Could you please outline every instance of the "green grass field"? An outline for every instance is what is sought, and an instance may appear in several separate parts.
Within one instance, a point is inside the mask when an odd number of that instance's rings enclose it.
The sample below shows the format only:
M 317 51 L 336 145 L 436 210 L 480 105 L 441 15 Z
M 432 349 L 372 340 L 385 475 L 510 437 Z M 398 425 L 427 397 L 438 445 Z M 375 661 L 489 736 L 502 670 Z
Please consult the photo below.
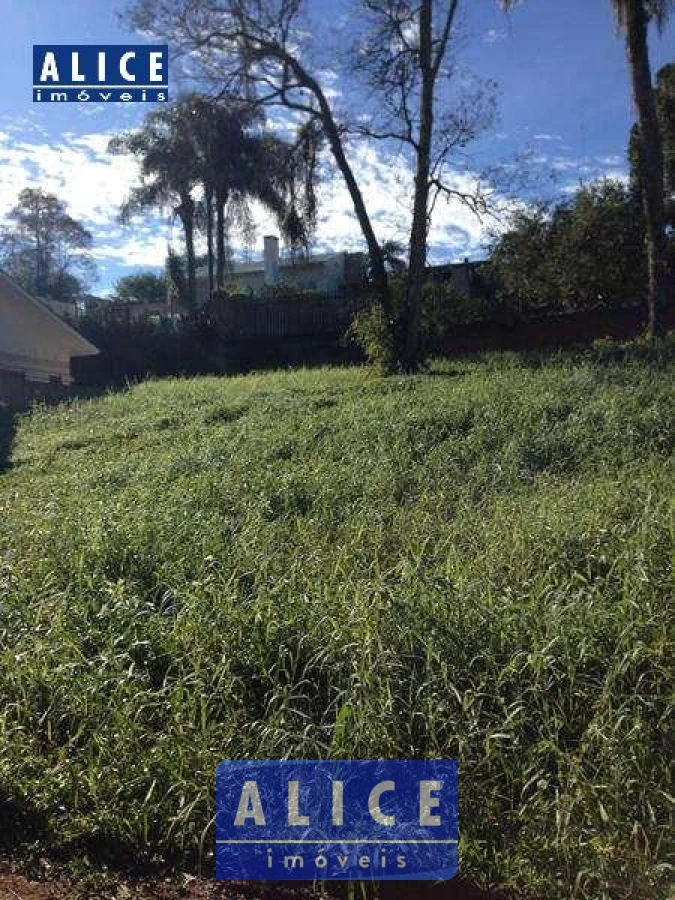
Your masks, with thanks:
M 19 421 L 9 468 L 0 477 L 0 802 L 5 850 L 76 853 L 80 847 L 171 859 L 187 866 L 213 859 L 214 767 L 225 758 L 457 758 L 460 762 L 460 874 L 533 897 L 646 898 L 665 896 L 669 796 L 667 719 L 672 675 L 669 636 L 673 363 L 664 348 L 525 361 L 509 354 L 441 364 L 424 376 L 378 379 L 357 368 L 150 382 L 121 393 L 34 412 Z

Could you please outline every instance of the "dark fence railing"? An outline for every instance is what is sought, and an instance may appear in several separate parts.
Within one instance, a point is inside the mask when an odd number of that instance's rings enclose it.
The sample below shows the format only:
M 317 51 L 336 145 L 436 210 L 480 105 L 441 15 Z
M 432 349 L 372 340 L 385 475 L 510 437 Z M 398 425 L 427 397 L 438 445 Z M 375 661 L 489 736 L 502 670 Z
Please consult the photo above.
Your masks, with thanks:
M 550 347 L 580 346 L 587 345 L 598 339 L 606 338 L 617 341 L 631 340 L 640 334 L 646 326 L 647 311 L 646 304 L 632 307 L 597 309 L 542 315 L 506 324 L 487 321 L 482 321 L 452 328 L 438 349 L 444 355 L 492 350 L 513 350 L 518 351 Z M 671 306 L 663 313 L 663 323 L 666 330 L 675 329 L 675 309 Z
M 348 328 L 355 314 L 365 307 L 368 301 L 364 298 L 327 295 L 315 298 L 259 299 L 235 296 L 226 298 L 218 297 L 212 301 L 212 317 L 221 338 L 225 340 L 242 340 L 276 338 L 333 337 L 341 336 Z

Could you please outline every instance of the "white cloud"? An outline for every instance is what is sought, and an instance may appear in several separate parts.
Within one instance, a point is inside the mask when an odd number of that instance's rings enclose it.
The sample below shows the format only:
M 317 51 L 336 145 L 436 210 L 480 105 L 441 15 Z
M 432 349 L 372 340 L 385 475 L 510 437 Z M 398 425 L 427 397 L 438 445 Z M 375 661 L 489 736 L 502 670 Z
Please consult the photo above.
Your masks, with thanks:
M 119 206 L 137 179 L 138 164 L 129 157 L 108 154 L 107 147 L 111 134 L 105 130 L 80 133 L 66 132 L 57 142 L 47 138 L 40 130 L 8 127 L 4 123 L 0 135 L 0 216 L 4 216 L 15 203 L 22 188 L 39 186 L 66 200 L 71 214 L 91 229 L 94 239 L 93 254 L 105 279 L 125 267 L 160 266 L 164 263 L 168 236 L 167 218 L 159 213 L 136 219 L 124 228 L 117 221 Z M 385 152 L 382 147 L 359 143 L 350 148 L 349 155 L 379 240 L 397 239 L 405 244 L 410 220 L 411 174 L 401 156 Z M 316 244 L 317 251 L 364 249 L 364 243 L 349 194 L 331 159 L 326 160 L 326 176 L 319 190 L 319 210 Z M 482 244 L 484 233 L 482 225 L 474 215 L 457 201 L 448 203 L 440 199 L 435 210 L 430 236 L 431 256 L 436 259 L 451 259 L 473 254 Z M 274 221 L 260 209 L 256 209 L 257 233 L 255 252 L 259 250 L 262 234 L 278 231 Z M 471 177 L 452 173 L 451 178 L 458 189 L 471 188 Z M 243 250 L 242 244 L 233 236 L 234 252 Z M 180 229 L 175 224 L 173 234 L 178 242 Z
M 507 38 L 507 32 L 500 29 L 490 29 L 483 34 L 482 39 L 483 43 L 489 44 L 493 44 L 505 41 Z
M 117 262 L 130 267 L 153 266 L 163 266 L 167 255 L 167 241 L 166 234 L 146 234 L 140 236 L 132 232 L 130 228 L 120 234 L 120 239 L 115 242 L 98 244 L 96 248 L 96 258 L 102 261 L 106 260 Z
M 562 136 L 555 134 L 542 133 L 540 134 L 534 134 L 534 140 L 552 142 L 557 142 L 562 141 Z
M 77 136 L 68 133 L 58 142 L 13 141 L 6 136 L 0 143 L 0 214 L 4 214 L 15 204 L 18 193 L 25 187 L 36 186 L 55 193 L 67 201 L 71 215 L 77 219 L 82 220 L 91 228 L 108 224 L 114 221 L 121 202 L 137 176 L 137 164 L 131 158 L 109 155 L 106 151 L 110 133 L 94 133 Z
M 395 239 L 406 245 L 409 235 L 413 181 L 412 174 L 402 158 L 396 154 L 388 154 L 378 147 L 361 144 L 349 152 L 349 159 L 360 186 L 378 240 Z M 319 189 L 318 220 L 314 247 L 318 252 L 363 250 L 365 246 L 350 196 L 340 174 L 333 166 Z M 484 224 L 459 200 L 454 199 L 449 202 L 440 197 L 435 208 L 429 236 L 430 256 L 433 260 L 444 261 L 475 255 L 483 244 L 486 236 Z M 476 187 L 476 180 L 470 175 L 451 173 L 446 178 L 451 188 L 469 193 Z M 273 218 L 257 208 L 258 235 L 277 232 Z M 258 238 L 255 249 L 262 241 Z
M 137 178 L 139 165 L 132 158 L 108 154 L 107 147 L 111 132 L 94 132 L 81 134 L 65 133 L 59 141 L 47 140 L 41 133 L 38 140 L 31 140 L 32 136 L 16 141 L 16 129 L 6 127 L 0 134 L 0 216 L 4 216 L 16 203 L 19 192 L 26 187 L 40 187 L 55 194 L 67 202 L 70 214 L 88 227 L 94 236 L 93 255 L 104 272 L 106 260 L 129 266 L 162 265 L 166 254 L 166 227 L 160 214 L 135 222 L 132 226 L 122 227 L 117 220 L 120 205 Z

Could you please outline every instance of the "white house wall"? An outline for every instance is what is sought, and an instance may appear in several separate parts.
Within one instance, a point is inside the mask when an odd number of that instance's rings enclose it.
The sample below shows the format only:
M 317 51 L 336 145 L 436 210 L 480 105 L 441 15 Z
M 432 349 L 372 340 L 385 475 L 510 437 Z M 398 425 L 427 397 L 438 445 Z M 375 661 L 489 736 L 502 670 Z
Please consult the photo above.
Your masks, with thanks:
M 46 382 L 53 378 L 59 378 L 66 384 L 71 383 L 70 366 L 71 357 L 97 354 L 97 349 L 45 307 L 24 291 L 7 276 L 0 272 L 0 369 L 23 372 L 28 380 Z

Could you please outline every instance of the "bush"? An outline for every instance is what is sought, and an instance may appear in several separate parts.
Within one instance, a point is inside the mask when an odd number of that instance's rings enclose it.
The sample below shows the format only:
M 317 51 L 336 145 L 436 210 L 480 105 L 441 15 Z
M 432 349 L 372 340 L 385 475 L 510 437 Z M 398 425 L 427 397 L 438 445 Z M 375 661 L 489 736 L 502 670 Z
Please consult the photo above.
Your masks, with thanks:
M 631 341 L 616 341 L 606 337 L 595 339 L 589 352 L 590 357 L 596 362 L 602 364 L 620 364 L 636 359 L 658 366 L 666 365 L 675 356 L 675 332 L 671 331 L 664 335 L 653 339 L 643 336 Z
M 647 272 L 639 202 L 631 191 L 619 182 L 604 180 L 582 188 L 570 199 L 559 203 L 553 207 L 518 213 L 513 218 L 511 228 L 497 239 L 492 250 L 489 272 L 499 285 L 502 302 L 522 314 L 544 310 L 569 311 L 632 305 L 641 301 L 646 289 Z
M 394 367 L 395 358 L 392 322 L 386 318 L 385 312 L 381 303 L 373 303 L 373 305 L 358 313 L 354 318 L 347 332 L 347 339 L 353 340 L 361 350 L 369 364 L 377 371 L 383 374 L 391 372 Z
M 282 302 L 292 302 L 325 301 L 325 294 L 318 291 L 300 288 L 282 283 L 271 285 L 265 285 L 254 292 L 245 292 L 235 283 L 231 283 L 220 289 L 216 289 L 213 294 L 212 305 L 216 307 L 223 302 L 250 302 L 258 300 L 270 300 Z
M 392 309 L 392 319 L 387 319 L 381 304 L 377 302 L 357 315 L 351 325 L 347 335 L 360 347 L 369 363 L 380 372 L 392 372 L 395 367 L 395 324 L 403 320 L 403 309 L 406 293 L 406 283 L 403 279 L 390 280 L 390 289 Z M 437 285 L 427 284 L 423 292 L 419 339 L 420 347 L 419 358 L 423 365 L 433 353 L 437 351 L 453 322 L 453 318 L 464 298 L 449 285 L 443 285 L 440 291 Z

